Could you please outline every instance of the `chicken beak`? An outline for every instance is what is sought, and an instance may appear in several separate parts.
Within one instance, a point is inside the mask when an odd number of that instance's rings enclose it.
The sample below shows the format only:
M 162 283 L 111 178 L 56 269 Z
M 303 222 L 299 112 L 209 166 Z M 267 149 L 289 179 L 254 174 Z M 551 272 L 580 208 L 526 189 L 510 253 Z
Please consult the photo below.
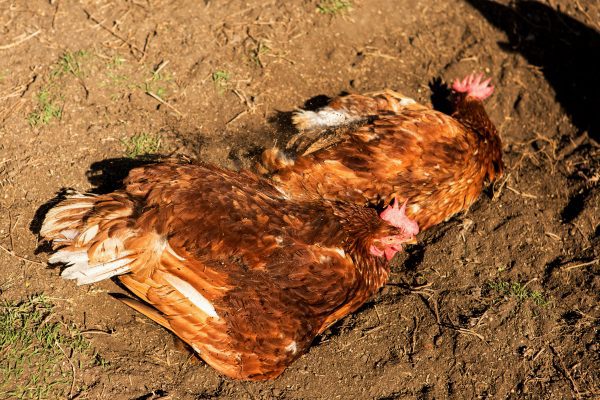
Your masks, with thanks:
M 414 235 L 412 238 L 407 240 L 405 243 L 407 244 L 411 244 L 413 245 L 418 243 L 418 241 L 416 237 Z

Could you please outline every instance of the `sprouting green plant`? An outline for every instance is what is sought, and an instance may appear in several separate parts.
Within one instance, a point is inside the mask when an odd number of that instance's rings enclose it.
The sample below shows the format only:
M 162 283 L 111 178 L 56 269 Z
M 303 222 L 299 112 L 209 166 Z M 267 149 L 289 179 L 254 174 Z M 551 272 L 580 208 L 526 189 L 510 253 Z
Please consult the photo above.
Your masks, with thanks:
M 317 12 L 324 14 L 335 15 L 351 9 L 353 4 L 349 1 L 343 0 L 322 0 L 317 5 Z
M 230 76 L 229 72 L 228 72 L 224 70 L 218 70 L 214 72 L 213 72 L 211 77 L 216 89 L 219 94 L 221 94 L 226 90 Z
M 151 82 L 145 82 L 144 85 L 144 91 L 147 93 L 152 93 L 157 96 L 161 98 L 161 99 L 165 97 L 167 93 L 166 89 L 164 87 L 155 85 Z
M 261 57 L 266 54 L 268 54 L 271 50 L 271 49 L 266 43 L 262 41 L 258 41 L 255 47 L 250 50 L 250 59 L 258 66 L 262 68 L 264 67 Z
M 531 291 L 529 296 L 533 302 L 537 305 L 542 307 L 546 306 L 549 302 L 549 300 L 539 291 Z
M 154 93 L 159 97 L 162 98 L 164 98 L 166 94 L 166 89 L 162 87 L 157 87 Z
M 106 72 L 106 76 L 109 80 L 107 82 L 101 85 L 102 86 L 116 86 L 125 87 L 129 84 L 130 78 L 126 75 L 114 72 L 110 70 Z
M 105 368 L 109 366 L 111 364 L 99 354 L 96 351 L 93 355 L 93 361 L 94 365 L 101 366 L 99 367 Z
M 165 82 L 171 82 L 169 81 L 173 80 L 173 76 L 170 73 L 166 72 L 153 72 L 151 79 L 151 81 L 156 82 L 162 81 Z
M 115 55 L 106 63 L 107 69 L 105 72 L 105 74 L 108 79 L 105 81 L 100 83 L 100 87 L 127 87 L 130 83 L 130 77 L 118 70 L 126 61 L 126 59 L 119 55 Z
M 126 59 L 119 55 L 115 55 L 108 63 L 108 67 L 112 69 L 118 68 L 119 67 L 125 63 Z
M 503 296 L 513 297 L 521 302 L 527 299 L 531 299 L 537 306 L 546 306 L 549 302 L 540 291 L 530 290 L 524 285 L 518 282 L 503 281 L 497 280 L 498 281 L 489 282 L 488 287 Z
M 53 96 L 47 88 L 42 88 L 36 97 L 37 103 L 35 110 L 28 115 L 27 120 L 30 126 L 34 127 L 40 125 L 46 125 L 54 119 L 59 119 L 62 115 L 62 107 L 57 104 L 56 96 Z
M 164 71 L 163 67 L 168 64 L 165 62 L 160 65 L 155 71 L 152 71 L 152 75 L 148 78 L 144 84 L 143 88 L 146 93 L 152 93 L 158 97 L 163 98 L 166 96 L 167 92 L 166 88 L 160 85 L 161 82 L 165 83 L 169 82 L 173 80 L 173 76 L 169 73 Z
M 80 79 L 83 75 L 82 64 L 82 60 L 88 57 L 89 53 L 83 49 L 75 52 L 68 51 L 61 55 L 57 62 L 53 64 L 50 75 L 45 84 L 37 95 L 35 109 L 27 117 L 28 123 L 33 127 L 40 125 L 46 125 L 54 119 L 59 119 L 62 117 L 63 107 L 57 103 L 63 100 L 60 90 L 64 83 L 63 78 L 68 74 Z
M 71 52 L 67 51 L 60 57 L 57 63 L 55 68 L 51 72 L 51 76 L 54 78 L 59 77 L 65 74 L 71 74 L 77 77 L 81 77 L 82 75 L 81 61 L 88 56 L 88 52 L 84 50 L 80 50 L 75 52 Z
M 159 151 L 161 144 L 161 135 L 154 135 L 143 132 L 144 133 L 137 134 L 127 139 L 123 139 L 122 142 L 126 156 L 132 158 L 153 154 L 155 154 Z
M 54 307 L 45 295 L 36 295 L 19 302 L 3 302 L 0 306 L 0 398 L 32 399 L 53 398 L 67 398 L 76 363 L 80 364 L 82 360 L 90 361 L 90 344 L 75 327 L 52 321 Z

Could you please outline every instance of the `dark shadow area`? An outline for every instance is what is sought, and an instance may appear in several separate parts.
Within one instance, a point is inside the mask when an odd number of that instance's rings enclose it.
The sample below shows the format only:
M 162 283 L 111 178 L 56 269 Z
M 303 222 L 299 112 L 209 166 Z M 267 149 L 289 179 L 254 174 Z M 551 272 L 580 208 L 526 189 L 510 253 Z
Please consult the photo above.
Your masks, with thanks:
M 305 102 L 302 108 L 306 110 L 313 111 L 323 107 L 327 106 L 332 99 L 328 96 L 324 95 L 318 95 L 312 97 Z M 344 91 L 337 96 L 344 96 L 350 93 Z
M 485 304 L 481 304 L 471 309 L 468 309 L 463 312 L 458 313 L 457 317 L 459 326 L 468 327 L 473 320 L 477 320 L 489 310 L 491 306 L 490 304 Z
M 575 194 L 570 198 L 568 203 L 563 209 L 561 213 L 561 218 L 564 223 L 569 223 L 579 216 L 579 215 L 585 208 L 585 203 L 593 188 L 586 188 Z
M 543 284 L 546 284 L 552 276 L 554 272 L 558 270 L 560 266 L 565 264 L 566 262 L 564 256 L 558 256 L 547 264 L 544 269 L 543 279 L 542 280 Z
M 582 317 L 582 316 L 579 312 L 572 310 L 563 313 L 561 316 L 562 321 L 568 325 L 572 326 L 576 324 Z
M 430 97 L 433 109 L 434 109 L 448 115 L 452 114 L 453 110 L 451 99 L 451 89 L 440 77 L 436 77 L 431 80 L 428 85 L 432 93 Z
M 95 188 L 90 191 L 97 194 L 104 194 L 112 192 L 120 188 L 123 181 L 132 169 L 145 165 L 152 164 L 163 161 L 167 158 L 159 155 L 150 155 L 139 158 L 128 158 L 124 157 L 114 158 L 94 162 L 86 172 L 86 176 L 88 180 Z
M 248 160 L 254 165 L 261 162 L 261 157 L 266 147 L 260 145 L 252 144 L 251 145 L 241 146 L 236 146 L 232 148 L 228 154 L 227 158 L 232 161 L 236 170 L 239 170 L 247 168 L 245 165 L 245 161 Z
M 409 246 L 407 246 L 406 250 L 405 250 L 408 256 L 403 263 L 401 268 L 406 271 L 416 271 L 417 267 L 422 263 L 425 253 L 425 247 L 423 243 L 420 243 Z
M 590 137 L 596 141 L 600 140 L 600 129 L 597 111 L 600 101 L 600 56 L 600 34 L 594 29 L 563 13 L 537 1 L 515 1 L 512 6 L 506 6 L 490 0 L 465 0 L 475 8 L 492 24 L 505 32 L 509 40 L 508 43 L 499 43 L 503 49 L 510 52 L 518 52 L 524 56 L 530 64 L 539 67 L 545 78 L 555 90 L 557 100 L 580 131 L 588 131 Z
M 29 225 L 29 229 L 33 234 L 38 235 L 41 229 L 45 216 L 49 210 L 66 198 L 69 193 L 74 192 L 73 188 L 64 188 L 56 193 L 55 197 L 49 200 L 40 206 L 36 211 L 32 220 Z M 35 254 L 39 253 L 36 248 Z
M 271 116 L 267 119 L 268 123 L 274 127 L 275 135 L 275 146 L 280 147 L 285 147 L 285 144 L 298 132 L 294 126 L 292 121 L 293 111 L 282 111 L 276 110 L 274 115 Z

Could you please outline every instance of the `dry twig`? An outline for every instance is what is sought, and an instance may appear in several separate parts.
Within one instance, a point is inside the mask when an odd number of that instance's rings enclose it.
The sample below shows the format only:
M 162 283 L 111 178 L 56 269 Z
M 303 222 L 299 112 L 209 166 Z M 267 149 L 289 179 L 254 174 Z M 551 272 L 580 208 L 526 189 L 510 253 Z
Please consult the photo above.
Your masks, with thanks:
M 511 191 L 523 197 L 534 199 L 537 199 L 538 197 L 529 193 L 521 192 L 515 189 L 508 185 L 506 185 L 506 188 Z
M 69 356 L 62 347 L 58 341 L 54 342 L 59 348 L 65 356 L 71 367 L 72 371 L 72 376 L 71 385 L 68 398 L 71 399 L 73 394 L 73 390 L 75 385 L 76 371 L 75 367 Z
M 3 246 L 1 245 L 0 244 L 0 249 L 4 251 L 8 254 L 13 257 L 33 264 L 42 266 L 46 266 L 46 264 L 23 257 L 16 254 L 13 251 L 9 250 Z
M 12 43 L 5 45 L 0 46 L 0 50 L 4 50 L 9 49 L 18 45 L 36 36 L 40 33 L 42 32 L 39 28 L 38 30 Z
M 580 392 L 577 384 L 567 368 L 561 356 L 553 346 L 549 345 L 549 347 L 554 356 L 558 360 L 559 366 L 555 365 L 556 369 L 568 379 L 571 385 L 571 387 L 574 393 L 576 398 L 581 398 L 584 393 Z
M 247 114 L 247 110 L 244 110 L 238 113 L 232 118 L 227 122 L 226 123 L 225 125 L 228 125 L 234 122 L 246 114 Z
M 155 99 L 169 108 L 181 117 L 185 117 L 185 115 L 172 105 L 167 102 L 161 98 L 161 97 L 154 93 L 150 91 L 146 91 L 146 94 Z
M 560 267 L 564 270 L 570 270 L 574 269 L 588 266 L 596 264 L 600 261 L 600 258 L 598 258 L 591 261 L 582 263 L 575 264 L 568 267 L 564 266 Z
M 91 13 L 84 9 L 84 13 L 88 16 L 88 18 L 101 28 L 105 30 L 118 39 L 129 46 L 130 49 L 137 51 L 140 55 L 140 60 L 145 54 L 145 52 L 137 47 L 135 44 L 131 43 L 125 38 L 120 35 L 113 30 L 106 26 L 100 21 L 94 17 Z

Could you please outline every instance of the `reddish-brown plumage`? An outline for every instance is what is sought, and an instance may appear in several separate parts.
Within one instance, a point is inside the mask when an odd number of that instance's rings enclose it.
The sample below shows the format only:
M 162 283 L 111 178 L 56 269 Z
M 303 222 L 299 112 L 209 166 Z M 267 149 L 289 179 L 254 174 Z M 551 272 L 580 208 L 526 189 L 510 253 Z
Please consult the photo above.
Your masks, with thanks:
M 236 173 L 212 166 L 163 163 L 132 170 L 122 190 L 104 195 L 74 195 L 49 211 L 40 234 L 59 249 L 49 260 L 68 264 L 62 277 L 77 280 L 80 285 L 117 275 L 128 288 L 148 305 L 132 300 L 125 302 L 172 331 L 193 347 L 206 362 L 228 377 L 252 380 L 275 378 L 294 360 L 306 351 L 314 338 L 331 324 L 359 307 L 385 282 L 389 272 L 385 260 L 369 253 L 370 246 L 380 246 L 383 238 L 406 241 L 410 235 L 384 222 L 373 209 L 336 201 L 289 200 L 268 181 L 247 172 Z
M 407 215 L 416 220 L 422 230 L 441 222 L 458 212 L 466 209 L 478 198 L 486 181 L 493 181 L 501 175 L 503 169 L 500 138 L 485 111 L 481 99 L 456 92 L 455 112 L 450 116 L 423 106 L 397 93 L 385 91 L 371 95 L 353 95 L 336 98 L 326 107 L 315 112 L 301 111 L 294 116 L 295 125 L 308 131 L 297 134 L 285 152 L 277 149 L 267 150 L 263 155 L 263 165 L 281 190 L 293 198 L 310 198 L 315 195 L 327 198 L 354 202 L 358 204 L 388 202 L 395 196 L 402 202 L 408 201 Z M 493 89 L 479 78 L 464 83 L 467 88 L 476 84 L 479 91 L 489 95 Z

